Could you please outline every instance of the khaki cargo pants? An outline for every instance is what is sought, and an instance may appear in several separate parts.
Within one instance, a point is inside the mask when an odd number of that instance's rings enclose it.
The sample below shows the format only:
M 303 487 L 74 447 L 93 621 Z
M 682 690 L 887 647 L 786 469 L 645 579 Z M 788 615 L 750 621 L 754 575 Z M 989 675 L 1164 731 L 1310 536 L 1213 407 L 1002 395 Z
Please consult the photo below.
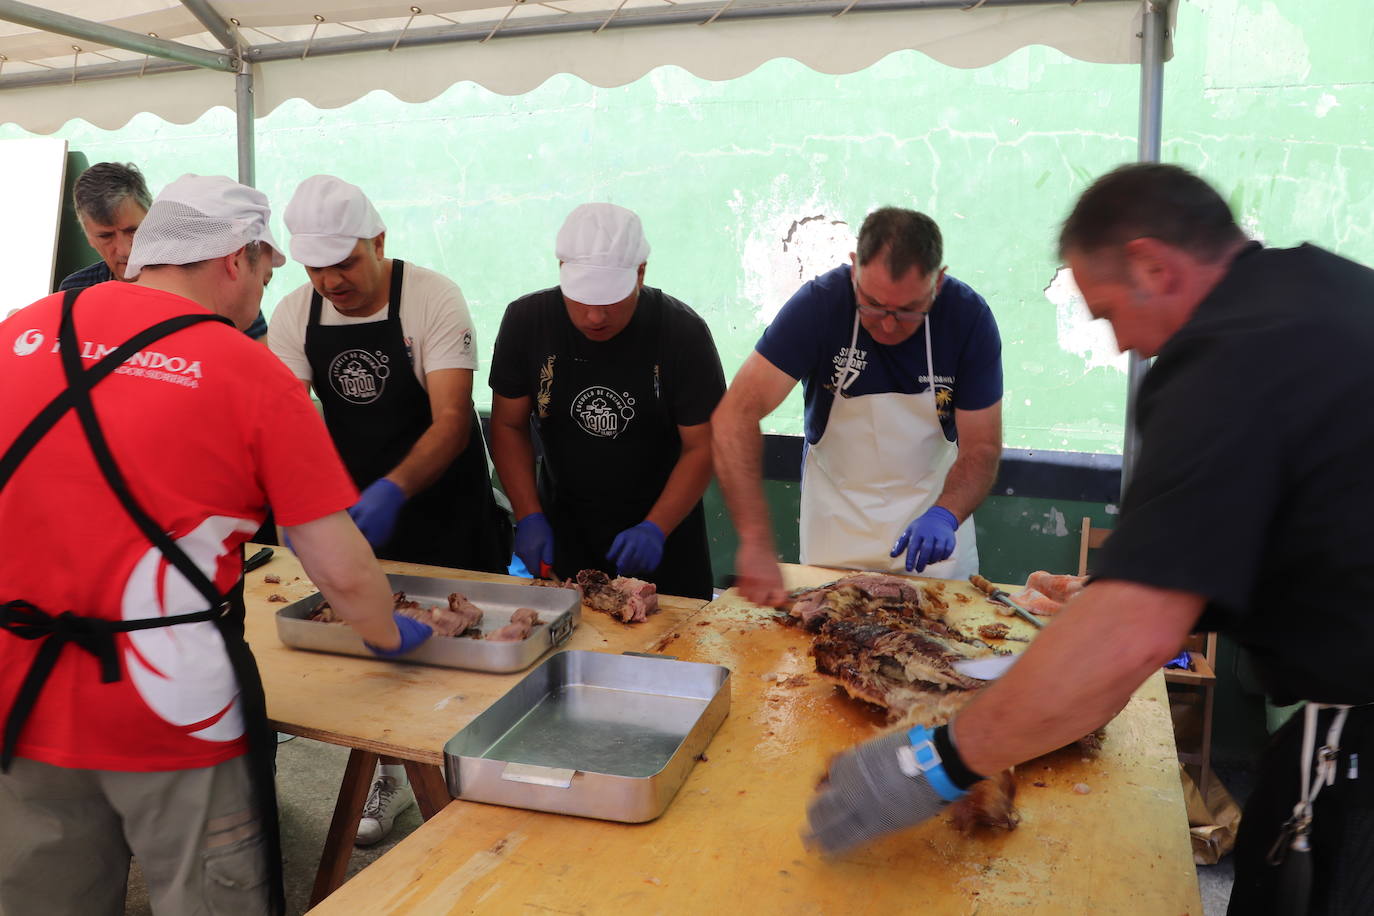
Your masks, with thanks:
M 7 774 L 0 774 L 0 916 L 123 916 L 130 855 L 137 857 L 147 882 L 153 911 L 160 916 L 242 916 L 267 912 L 267 872 L 260 822 L 253 804 L 246 759 L 242 757 L 208 768 L 161 772 L 125 772 L 69 769 L 17 758 Z

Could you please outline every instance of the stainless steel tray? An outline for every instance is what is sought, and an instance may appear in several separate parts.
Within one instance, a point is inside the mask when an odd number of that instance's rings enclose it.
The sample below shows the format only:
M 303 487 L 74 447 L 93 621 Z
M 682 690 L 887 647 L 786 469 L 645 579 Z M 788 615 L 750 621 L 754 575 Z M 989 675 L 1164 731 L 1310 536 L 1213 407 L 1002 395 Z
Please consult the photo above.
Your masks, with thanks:
M 722 666 L 673 660 L 666 657 L 571 650 L 551 656 L 445 745 L 445 773 L 451 795 L 461 799 L 632 823 L 651 820 L 661 815 L 729 712 L 730 670 Z
M 581 605 L 577 591 L 566 589 L 389 574 L 392 591 L 404 591 L 408 597 L 423 603 L 446 604 L 448 594 L 459 591 L 483 610 L 482 632 L 491 632 L 508 623 L 514 611 L 522 606 L 538 611 L 541 621 L 526 639 L 518 642 L 497 642 L 461 637 L 432 639 L 396 661 L 411 662 L 496 673 L 510 673 L 526 669 L 548 650 L 565 644 L 581 617 Z M 278 634 L 284 644 L 295 648 L 375 658 L 349 626 L 308 620 L 323 598 L 317 593 L 282 607 L 276 614 Z

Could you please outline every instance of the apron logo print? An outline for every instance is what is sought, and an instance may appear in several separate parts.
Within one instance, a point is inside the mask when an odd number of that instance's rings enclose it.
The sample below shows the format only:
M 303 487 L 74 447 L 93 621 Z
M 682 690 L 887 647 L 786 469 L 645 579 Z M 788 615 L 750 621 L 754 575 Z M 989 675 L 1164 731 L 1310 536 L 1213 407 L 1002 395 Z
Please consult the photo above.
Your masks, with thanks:
M 613 439 L 626 429 L 635 415 L 635 399 L 627 393 L 621 394 L 603 386 L 591 386 L 578 395 L 572 402 L 570 410 L 572 416 L 584 431 L 594 436 Z
M 381 396 L 390 373 L 388 356 L 379 350 L 375 354 L 361 349 L 351 349 L 338 354 L 330 364 L 328 375 L 333 390 L 343 399 L 354 404 L 370 404 Z
M 41 332 L 36 329 L 29 329 L 18 336 L 13 345 L 13 352 L 18 356 L 24 356 L 31 355 L 42 345 L 44 338 Z

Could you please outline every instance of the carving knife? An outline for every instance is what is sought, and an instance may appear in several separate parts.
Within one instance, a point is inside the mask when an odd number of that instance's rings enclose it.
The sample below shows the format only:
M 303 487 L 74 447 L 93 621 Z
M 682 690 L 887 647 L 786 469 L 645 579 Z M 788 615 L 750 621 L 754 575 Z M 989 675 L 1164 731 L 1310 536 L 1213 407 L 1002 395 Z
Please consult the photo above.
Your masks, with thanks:
M 986 681 L 994 680 L 1002 676 L 1020 658 L 1019 654 L 994 655 L 971 659 L 961 659 L 953 662 L 952 667 L 964 676 Z
M 1008 593 L 1003 590 L 997 588 L 987 579 L 979 575 L 972 575 L 969 581 L 977 588 L 988 596 L 989 600 L 1001 604 L 1010 609 L 1026 621 L 1038 629 L 1044 627 L 1044 622 L 1030 612 L 1013 601 Z

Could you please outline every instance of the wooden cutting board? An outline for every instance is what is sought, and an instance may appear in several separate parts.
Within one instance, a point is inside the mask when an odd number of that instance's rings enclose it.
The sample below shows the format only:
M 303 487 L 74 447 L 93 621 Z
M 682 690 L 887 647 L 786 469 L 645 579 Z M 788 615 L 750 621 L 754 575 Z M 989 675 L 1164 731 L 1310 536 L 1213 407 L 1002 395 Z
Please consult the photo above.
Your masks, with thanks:
M 316 908 L 319 914 L 464 913 L 468 912 L 651 913 L 734 911 L 745 913 L 872 913 L 1202 914 L 1162 678 L 1152 677 L 1110 726 L 1103 751 L 1093 760 L 1065 750 L 1020 768 L 1020 829 L 962 837 L 940 819 L 872 844 L 833 862 L 804 849 L 800 836 L 807 801 L 831 754 L 882 731 L 881 717 L 815 675 L 806 634 L 777 624 L 771 611 L 750 605 L 730 592 L 666 633 L 663 651 L 684 659 L 724 664 L 733 671 L 732 712 L 664 815 L 650 824 L 627 825 L 456 801 Z M 787 570 L 789 585 L 817 584 L 835 577 L 833 572 L 795 567 Z M 972 618 L 984 613 L 971 599 L 965 612 Z

